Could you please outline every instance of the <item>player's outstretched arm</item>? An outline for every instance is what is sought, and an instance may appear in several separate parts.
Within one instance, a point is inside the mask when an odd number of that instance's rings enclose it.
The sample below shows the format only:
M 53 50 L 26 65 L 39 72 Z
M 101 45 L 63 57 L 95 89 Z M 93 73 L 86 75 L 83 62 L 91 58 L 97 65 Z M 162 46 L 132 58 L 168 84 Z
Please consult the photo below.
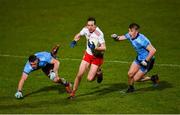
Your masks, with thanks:
M 28 75 L 27 74 L 23 72 L 20 80 L 18 85 L 18 89 L 16 93 L 15 92 L 15 97 L 19 99 L 22 98 L 23 98 L 22 91 L 23 86 L 25 81 L 26 80 Z
M 81 36 L 79 32 L 78 34 L 76 34 L 73 41 L 71 42 L 70 47 L 73 48 L 74 48 L 77 43 L 77 42 L 80 38 Z
M 123 35 L 119 36 L 116 34 L 112 34 L 111 36 L 115 41 L 119 41 L 126 40 L 126 37 Z

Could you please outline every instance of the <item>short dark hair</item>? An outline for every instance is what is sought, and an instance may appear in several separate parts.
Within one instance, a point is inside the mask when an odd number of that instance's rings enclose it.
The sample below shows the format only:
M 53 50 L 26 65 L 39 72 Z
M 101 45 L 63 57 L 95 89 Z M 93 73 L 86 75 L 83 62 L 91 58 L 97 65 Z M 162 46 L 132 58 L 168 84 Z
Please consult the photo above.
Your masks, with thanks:
M 90 17 L 86 20 L 89 21 L 94 21 L 95 26 L 96 24 L 96 19 L 94 17 Z
M 38 58 L 34 55 L 30 55 L 28 60 L 30 61 L 28 62 L 33 62 Z
M 130 30 L 131 29 L 135 28 L 133 29 L 137 30 L 141 27 L 136 23 L 131 23 L 129 26 Z

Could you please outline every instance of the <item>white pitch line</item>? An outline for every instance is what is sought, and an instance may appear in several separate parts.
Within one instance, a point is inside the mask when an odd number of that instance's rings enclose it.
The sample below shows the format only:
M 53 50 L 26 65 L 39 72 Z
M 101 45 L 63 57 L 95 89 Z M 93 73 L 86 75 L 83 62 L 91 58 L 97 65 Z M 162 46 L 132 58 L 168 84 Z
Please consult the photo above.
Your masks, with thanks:
M 106 60 L 105 63 L 116 63 L 127 64 L 132 63 L 127 61 L 113 60 Z M 18 58 L 27 58 L 27 56 L 20 56 L 14 55 L 4 54 L 0 54 L 0 57 L 5 57 Z M 154 65 L 165 67 L 180 67 L 180 65 L 178 64 L 156 64 Z M 81 59 L 67 58 L 62 58 L 59 60 L 72 61 L 81 61 Z

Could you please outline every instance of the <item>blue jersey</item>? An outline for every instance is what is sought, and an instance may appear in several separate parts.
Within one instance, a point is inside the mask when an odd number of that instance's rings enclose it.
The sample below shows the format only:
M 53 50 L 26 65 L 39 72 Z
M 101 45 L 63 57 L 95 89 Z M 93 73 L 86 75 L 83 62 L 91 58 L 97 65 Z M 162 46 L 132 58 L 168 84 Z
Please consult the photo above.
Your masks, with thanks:
M 52 58 L 53 58 L 49 52 L 39 52 L 34 55 L 39 59 L 39 61 L 37 69 L 32 68 L 28 60 L 27 63 L 25 65 L 23 72 L 27 74 L 28 74 L 33 71 L 38 69 L 41 68 L 45 67 L 48 63 L 51 63 Z
M 146 37 L 142 34 L 138 33 L 138 34 L 135 39 L 134 37 L 133 40 L 128 32 L 126 35 L 125 33 L 125 36 L 131 43 L 133 47 L 137 53 L 137 59 L 140 61 L 145 60 L 149 53 L 149 51 L 145 48 L 150 44 L 151 44 L 149 40 L 146 38 L 148 37 Z

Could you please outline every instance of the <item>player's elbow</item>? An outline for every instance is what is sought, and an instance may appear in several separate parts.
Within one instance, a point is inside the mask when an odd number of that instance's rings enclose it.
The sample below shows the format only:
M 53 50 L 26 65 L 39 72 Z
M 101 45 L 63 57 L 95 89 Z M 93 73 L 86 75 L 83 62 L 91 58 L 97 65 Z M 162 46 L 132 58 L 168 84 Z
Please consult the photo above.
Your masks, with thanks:
M 155 55 L 156 51 L 156 49 L 154 47 L 151 52 L 152 55 Z
M 155 56 L 156 51 L 157 50 L 153 47 L 149 50 L 149 54 L 153 56 L 154 54 Z
M 106 45 L 103 46 L 103 51 L 106 51 Z
M 103 50 L 106 51 L 106 47 L 104 47 Z
M 57 59 L 53 59 L 52 64 L 59 66 L 60 64 L 60 63 Z
M 57 59 L 55 63 L 58 67 L 60 64 L 60 63 Z
M 21 77 L 20 81 L 24 81 L 23 82 L 27 80 L 27 77 L 23 77 L 25 76 Z

